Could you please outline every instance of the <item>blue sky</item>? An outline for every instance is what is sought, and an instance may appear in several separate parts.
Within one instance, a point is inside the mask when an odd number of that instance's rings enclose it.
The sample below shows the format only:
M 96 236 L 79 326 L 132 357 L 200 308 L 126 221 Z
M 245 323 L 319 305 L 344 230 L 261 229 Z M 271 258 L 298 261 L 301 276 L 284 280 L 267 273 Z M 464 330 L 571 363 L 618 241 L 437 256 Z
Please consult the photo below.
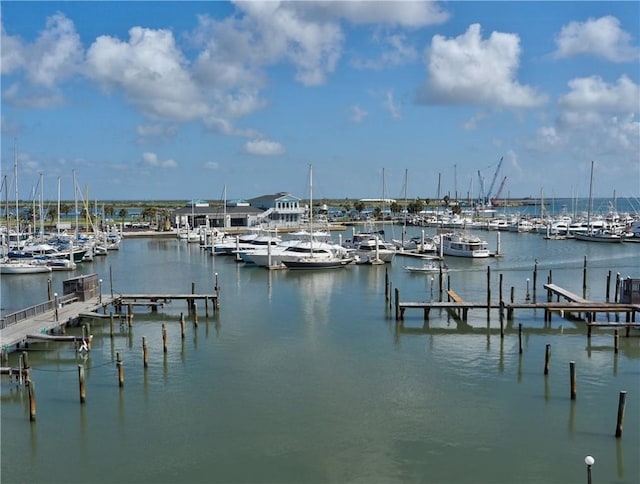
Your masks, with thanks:
M 588 197 L 591 160 L 595 161 L 594 196 L 640 197 L 640 2 L 344 2 L 1 2 L 2 17 L 2 176 L 8 178 L 2 196 L 14 197 L 14 139 L 18 148 L 18 188 L 21 198 L 29 198 L 43 175 L 44 198 L 56 199 L 59 179 L 63 198 L 74 198 L 73 179 L 90 200 L 221 199 L 226 186 L 227 198 L 246 198 L 283 191 L 308 197 L 308 165 L 313 165 L 313 198 L 420 198 L 480 196 L 496 177 L 492 196 L 504 181 L 501 196 Z

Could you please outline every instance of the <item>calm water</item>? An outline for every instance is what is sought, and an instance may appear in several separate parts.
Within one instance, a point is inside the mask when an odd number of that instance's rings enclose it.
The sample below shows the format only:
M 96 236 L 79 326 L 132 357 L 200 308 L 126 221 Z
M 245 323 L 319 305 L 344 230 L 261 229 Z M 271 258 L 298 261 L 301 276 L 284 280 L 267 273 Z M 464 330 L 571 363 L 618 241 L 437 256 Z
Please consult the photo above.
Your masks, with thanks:
M 236 264 L 231 258 L 212 257 L 198 248 L 172 239 L 124 240 L 120 251 L 82 266 L 74 273 L 52 273 L 54 290 L 61 291 L 63 279 L 82 273 L 99 273 L 105 292 L 175 292 L 212 291 L 216 272 L 222 289 L 220 313 L 207 319 L 202 307 L 197 328 L 188 319 L 186 339 L 181 340 L 178 320 L 186 305 L 176 301 L 156 314 L 138 308 L 131 332 L 120 328 L 111 340 L 107 323 L 93 322 L 94 346 L 87 359 L 77 358 L 70 345 L 33 345 L 29 356 L 37 397 L 37 421 L 30 423 L 26 390 L 2 379 L 1 482 L 57 483 L 264 482 L 586 483 L 585 455 L 594 455 L 593 483 L 640 483 L 640 337 L 620 338 L 620 353 L 614 355 L 612 331 L 595 331 L 589 346 L 582 325 L 555 317 L 547 330 L 541 313 L 519 311 L 510 332 L 501 341 L 497 314 L 471 310 L 468 324 L 459 324 L 444 313 L 433 312 L 429 327 L 424 327 L 421 311 L 407 311 L 404 327 L 398 327 L 384 298 L 385 270 L 404 301 L 438 298 L 438 284 L 425 275 L 405 272 L 403 266 L 417 261 L 399 257 L 389 266 L 354 266 L 345 270 L 324 272 L 268 271 Z M 487 266 L 491 266 L 491 292 L 497 301 L 501 273 L 506 300 L 513 285 L 516 299 L 523 301 L 534 264 L 538 259 L 538 298 L 544 298 L 543 283 L 552 269 L 554 282 L 581 294 L 584 256 L 588 262 L 589 299 L 604 300 L 607 272 L 640 278 L 640 245 L 594 245 L 572 241 L 545 241 L 538 235 L 501 233 L 503 258 L 486 260 L 449 259 L 451 285 L 464 299 L 486 301 Z M 7 311 L 46 300 L 47 276 L 2 277 L 2 308 Z M 628 391 L 622 440 L 614 437 L 619 391 Z M 79 404 L 77 364 L 87 367 L 87 403 Z M 569 399 L 569 361 L 577 362 L 577 400 Z M 117 351 L 124 361 L 125 385 L 119 389 L 115 363 Z M 545 344 L 551 344 L 550 376 L 543 377 Z M 143 370 L 141 344 L 144 335 L 149 345 L 149 368 Z M 525 326 L 524 354 L 518 355 L 517 324 Z M 163 355 L 161 324 L 168 326 L 169 348 Z M 497 233 L 479 232 L 495 250 Z

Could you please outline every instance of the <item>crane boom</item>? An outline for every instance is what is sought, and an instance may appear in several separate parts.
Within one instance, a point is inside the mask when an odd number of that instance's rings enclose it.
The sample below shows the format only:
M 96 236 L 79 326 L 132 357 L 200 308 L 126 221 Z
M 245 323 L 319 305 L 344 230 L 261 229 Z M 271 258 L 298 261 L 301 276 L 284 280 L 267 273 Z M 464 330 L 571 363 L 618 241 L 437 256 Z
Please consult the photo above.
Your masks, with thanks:
M 498 165 L 493 176 L 493 178 L 486 194 L 486 199 L 489 200 L 491 199 L 491 195 L 500 169 L 503 162 L 503 157 L 501 157 L 499 161 Z
M 495 201 L 499 199 L 505 185 L 507 179 L 506 175 L 502 180 L 497 191 L 496 192 L 495 196 L 491 199 L 492 205 L 495 205 Z

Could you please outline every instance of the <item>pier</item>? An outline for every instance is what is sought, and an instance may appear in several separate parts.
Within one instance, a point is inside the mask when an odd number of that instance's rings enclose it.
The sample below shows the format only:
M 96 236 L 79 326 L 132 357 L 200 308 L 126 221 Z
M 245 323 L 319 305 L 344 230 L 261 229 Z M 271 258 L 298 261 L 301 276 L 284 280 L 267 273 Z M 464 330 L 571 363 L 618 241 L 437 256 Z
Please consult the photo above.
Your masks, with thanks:
M 148 306 L 154 311 L 174 300 L 183 300 L 187 302 L 189 312 L 197 312 L 197 301 L 204 301 L 206 317 L 209 317 L 209 304 L 215 313 L 219 308 L 219 288 L 216 280 L 215 293 L 207 294 L 197 294 L 193 285 L 191 293 L 177 294 L 121 294 L 114 296 L 102 294 L 101 281 L 96 274 L 69 279 L 63 282 L 63 296 L 55 294 L 53 298 L 40 304 L 7 315 L 0 323 L 0 344 L 3 357 L 22 346 L 26 347 L 30 341 L 69 341 L 84 345 L 84 349 L 89 349 L 92 336 L 88 334 L 81 336 L 64 335 L 67 326 L 80 326 L 82 319 L 127 319 L 130 323 L 133 316 L 133 306 Z M 116 309 L 116 314 L 107 314 L 107 310 L 110 306 Z

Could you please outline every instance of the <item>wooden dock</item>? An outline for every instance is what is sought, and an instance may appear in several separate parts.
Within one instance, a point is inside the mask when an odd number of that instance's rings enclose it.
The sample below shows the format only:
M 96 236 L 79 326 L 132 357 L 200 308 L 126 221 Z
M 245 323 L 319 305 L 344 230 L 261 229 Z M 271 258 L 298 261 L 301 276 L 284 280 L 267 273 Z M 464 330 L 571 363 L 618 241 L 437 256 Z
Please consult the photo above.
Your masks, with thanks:
M 197 314 L 197 301 L 204 301 L 205 316 L 209 317 L 209 304 L 215 314 L 219 307 L 218 293 L 212 294 L 196 294 L 195 292 L 182 294 L 125 294 L 114 296 L 103 295 L 98 291 L 86 291 L 84 287 L 82 292 L 68 294 L 6 316 L 0 325 L 0 339 L 1 351 L 4 356 L 32 340 L 63 341 L 80 342 L 90 349 L 91 335 L 75 336 L 60 336 L 67 326 L 78 325 L 82 319 L 127 319 L 131 322 L 134 307 L 145 306 L 155 311 L 174 300 L 183 300 L 187 302 L 188 311 Z M 110 305 L 116 310 L 116 314 L 107 314 L 107 309 Z
M 544 310 L 545 321 L 550 321 L 552 313 L 556 313 L 563 317 L 568 317 L 572 316 L 576 319 L 583 319 L 587 326 L 589 337 L 593 327 L 613 328 L 624 328 L 628 331 L 632 328 L 640 328 L 640 321 L 636 321 L 636 313 L 640 311 L 640 304 L 600 302 L 587 300 L 563 288 L 553 284 L 545 284 L 548 294 L 548 302 L 467 302 L 450 288 L 447 292 L 448 301 L 432 301 L 410 302 L 400 301 L 398 288 L 396 291 L 395 314 L 396 321 L 403 322 L 406 309 L 422 309 L 424 321 L 428 321 L 431 309 L 444 309 L 453 312 L 455 316 L 463 322 L 467 322 L 469 309 L 482 309 L 486 311 L 495 310 L 499 311 L 501 321 L 505 318 L 509 321 L 513 321 L 515 310 Z M 598 313 L 613 313 L 625 315 L 625 321 L 597 321 L 596 317 Z M 552 301 L 554 295 L 558 301 Z

